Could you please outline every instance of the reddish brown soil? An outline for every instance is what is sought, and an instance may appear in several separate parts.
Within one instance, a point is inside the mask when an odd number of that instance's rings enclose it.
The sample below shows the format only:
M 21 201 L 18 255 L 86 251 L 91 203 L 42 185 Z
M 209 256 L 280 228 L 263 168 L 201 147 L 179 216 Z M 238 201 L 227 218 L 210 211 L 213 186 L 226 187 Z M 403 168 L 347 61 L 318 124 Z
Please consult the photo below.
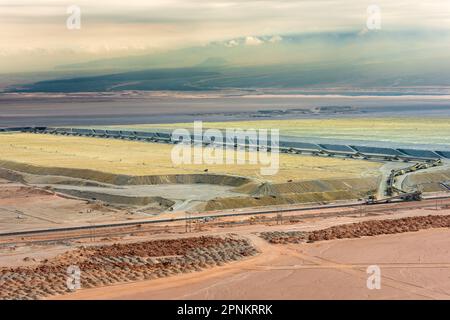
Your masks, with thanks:
M 257 256 L 220 267 L 208 269 L 198 273 L 184 274 L 172 277 L 82 290 L 55 298 L 62 299 L 172 299 L 182 301 L 192 299 L 220 299 L 224 300 L 255 299 L 269 300 L 278 299 L 356 299 L 360 300 L 375 299 L 450 299 L 450 252 L 448 248 L 450 229 L 440 228 L 399 234 L 334 241 L 324 241 L 308 244 L 273 245 L 253 234 L 245 234 L 262 253 Z M 381 266 L 381 290 L 370 290 L 367 286 L 367 267 L 374 264 Z M 280 230 L 291 231 L 291 226 L 280 226 Z
M 8 188 L 3 188 L 1 193 L 0 194 L 0 199 L 19 198 L 38 196 L 45 195 L 51 195 L 51 192 L 35 188 L 22 186 L 8 186 Z
M 156 240 L 148 242 L 125 244 L 117 244 L 95 247 L 83 250 L 89 254 L 100 257 L 115 256 L 121 256 L 126 255 L 144 257 L 152 257 L 176 255 L 183 255 L 195 248 L 204 248 L 217 246 L 226 242 L 223 238 L 206 237 L 202 236 L 203 237 L 166 240 Z M 238 240 L 231 239 L 226 241 L 236 242 L 240 242 Z
M 373 236 L 385 234 L 392 234 L 408 232 L 413 232 L 425 229 L 436 228 L 450 228 L 450 215 L 430 215 L 426 216 L 409 217 L 398 219 L 377 220 L 365 221 L 357 223 L 334 226 L 326 229 L 308 232 L 271 232 L 261 233 L 261 237 L 272 243 L 290 243 L 311 242 L 327 240 L 350 238 L 358 238 L 366 236 Z
M 197 271 L 236 260 L 258 253 L 247 240 L 225 237 L 198 237 L 172 240 L 161 240 L 124 244 L 116 244 L 107 246 L 83 247 L 61 255 L 49 261 L 45 261 L 37 266 L 10 268 L 0 268 L 0 299 L 38 299 L 70 292 L 66 282 L 69 276 L 67 272 L 69 266 L 77 266 L 81 273 L 80 279 L 82 288 L 89 288 L 133 281 L 140 281 L 164 277 L 177 274 Z

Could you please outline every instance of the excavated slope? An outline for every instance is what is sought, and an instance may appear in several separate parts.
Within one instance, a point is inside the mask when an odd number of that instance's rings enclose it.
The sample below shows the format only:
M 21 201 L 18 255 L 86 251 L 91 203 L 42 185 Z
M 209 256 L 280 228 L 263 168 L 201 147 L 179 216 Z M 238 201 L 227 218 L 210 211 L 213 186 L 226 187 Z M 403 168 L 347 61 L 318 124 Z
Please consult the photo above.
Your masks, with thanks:
M 429 172 L 419 172 L 406 176 L 402 184 L 404 188 L 409 189 L 416 189 L 420 190 L 424 192 L 429 192 L 450 191 L 445 185 L 450 186 L 450 169 L 444 169 L 439 171 Z
M 87 169 L 74 169 L 54 167 L 43 167 L 8 161 L 0 161 L 0 167 L 15 171 L 38 175 L 58 176 L 89 180 L 104 183 L 115 185 L 144 185 L 167 184 L 194 184 L 199 183 L 220 185 L 233 186 L 239 186 L 252 181 L 244 177 L 210 174 L 190 174 L 168 175 L 133 176 L 129 175 L 115 174 Z

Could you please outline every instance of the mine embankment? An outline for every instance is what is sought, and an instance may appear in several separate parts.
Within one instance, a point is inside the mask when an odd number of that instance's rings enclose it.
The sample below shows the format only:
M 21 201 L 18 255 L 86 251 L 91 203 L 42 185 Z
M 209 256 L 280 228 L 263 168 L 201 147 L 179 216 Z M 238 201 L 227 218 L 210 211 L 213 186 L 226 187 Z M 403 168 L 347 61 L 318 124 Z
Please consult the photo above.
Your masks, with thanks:
M 345 200 L 362 198 L 376 191 L 379 181 L 379 177 L 365 177 L 366 178 L 320 180 L 291 182 L 278 184 L 264 183 L 259 184 L 251 182 L 240 187 L 234 188 L 233 191 L 240 192 L 248 194 L 248 196 L 230 197 L 213 199 L 207 202 L 204 210 L 219 210 L 246 207 L 253 207 L 302 203 L 312 203 L 331 202 L 339 200 Z
M 429 192 L 450 191 L 450 168 L 447 167 L 446 169 L 442 169 L 436 170 L 429 172 L 420 172 L 412 174 L 406 176 L 402 183 L 405 188 L 422 190 L 420 191 L 425 192 Z
M 0 177 L 9 181 L 18 182 L 50 190 L 73 197 L 91 200 L 98 200 L 108 203 L 129 206 L 150 206 L 163 211 L 169 209 L 178 201 L 184 201 L 188 199 L 197 201 L 206 201 L 218 196 L 233 196 L 238 195 L 229 189 L 249 182 L 248 178 L 222 175 L 204 174 L 171 175 L 165 176 L 130 176 L 108 173 L 92 170 L 60 168 L 52 167 L 42 167 L 7 161 L 0 161 Z
M 36 175 L 45 176 L 54 176 L 67 177 L 87 180 L 121 186 L 122 185 L 143 185 L 166 184 L 194 184 L 198 183 L 209 184 L 233 186 L 237 187 L 250 181 L 251 180 L 243 177 L 213 174 L 190 174 L 168 175 L 155 175 L 135 176 L 109 173 L 88 169 L 65 168 L 55 167 L 45 167 L 3 160 L 0 163 L 0 167 L 11 170 L 20 175 L 20 172 Z
M 450 228 L 450 215 L 430 215 L 426 216 L 408 217 L 399 219 L 377 220 L 366 221 L 357 223 L 334 226 L 326 229 L 308 232 L 264 232 L 259 235 L 270 243 L 279 244 L 310 242 L 339 239 L 347 239 L 381 235 L 386 234 L 392 234 L 408 232 L 413 232 L 426 229 L 437 228 Z
M 245 177 L 209 174 L 193 174 L 158 176 L 132 176 L 108 173 L 95 170 L 51 167 L 43 167 L 9 161 L 0 161 L 0 177 L 13 181 L 25 183 L 36 186 L 48 188 L 60 193 L 84 199 L 93 199 L 115 204 L 135 206 L 145 206 L 152 205 L 162 210 L 166 210 L 172 207 L 176 201 L 183 201 L 187 199 L 202 201 L 194 210 L 204 210 L 208 211 L 239 208 L 301 203 L 328 202 L 339 200 L 356 199 L 363 197 L 376 190 L 379 178 L 375 176 L 360 178 L 299 181 L 284 183 L 258 182 Z M 147 190 L 141 190 L 136 186 L 148 186 Z M 210 186 L 206 190 L 201 186 Z
M 155 208 L 162 209 L 168 209 L 176 203 L 173 201 L 162 197 L 128 196 L 88 191 L 68 189 L 63 189 L 53 188 L 54 191 L 80 198 L 87 199 L 99 200 L 108 203 L 112 203 L 125 205 L 132 206 L 145 206 L 154 205 Z
M 193 211 L 241 208 L 257 206 L 355 199 L 365 195 L 377 186 L 372 182 L 378 180 L 380 163 L 353 159 L 344 159 L 287 154 L 279 154 L 279 172 L 272 176 L 262 176 L 260 164 L 231 165 L 227 163 L 215 164 L 198 164 L 174 165 L 171 161 L 173 145 L 132 141 L 116 140 L 88 137 L 40 135 L 28 133 L 3 134 L 0 144 L 3 150 L 0 161 L 0 178 L 51 190 L 58 190 L 60 193 L 89 200 L 96 199 L 103 200 L 113 204 L 140 206 L 153 203 L 152 196 L 175 202 L 174 206 L 161 205 L 161 210 Z M 146 190 L 132 186 L 145 186 Z M 251 155 L 246 151 L 246 157 Z
M 363 178 L 341 179 L 322 179 L 303 181 L 296 181 L 284 183 L 277 183 L 273 184 L 265 183 L 259 184 L 249 183 L 234 189 L 236 191 L 249 194 L 253 196 L 276 195 L 295 193 L 327 192 L 339 190 L 373 190 L 377 188 L 379 177 L 367 177 Z
M 66 294 L 71 292 L 68 286 L 68 268 L 73 265 L 80 269 L 80 288 L 90 288 L 134 281 L 140 281 L 166 277 L 179 274 L 198 271 L 252 256 L 258 253 L 248 240 L 227 236 L 225 237 L 202 237 L 166 240 L 158 240 L 136 243 L 106 245 L 102 246 L 82 247 L 43 262 L 36 266 L 9 268 L 0 268 L 0 299 L 40 299 L 51 296 Z

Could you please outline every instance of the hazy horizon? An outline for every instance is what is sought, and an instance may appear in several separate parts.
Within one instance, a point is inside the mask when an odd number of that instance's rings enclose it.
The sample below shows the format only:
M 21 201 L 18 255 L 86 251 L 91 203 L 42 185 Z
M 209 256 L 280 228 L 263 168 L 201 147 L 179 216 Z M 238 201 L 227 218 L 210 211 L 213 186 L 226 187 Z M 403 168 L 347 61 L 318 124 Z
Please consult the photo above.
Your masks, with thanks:
M 358 59 L 362 50 L 370 51 L 371 62 L 375 62 L 376 51 L 381 61 L 386 58 L 413 61 L 417 54 L 432 59 L 445 57 L 444 51 L 449 49 L 450 13 L 450 2 L 443 0 L 427 1 L 379 1 L 381 24 L 378 30 L 368 30 L 366 24 L 370 2 L 339 1 L 257 0 L 226 1 L 172 0 L 133 1 L 99 0 L 95 2 L 84 0 L 74 2 L 62 0 L 1 0 L 0 5 L 0 18 L 2 22 L 0 50 L 0 73 L 51 71 L 60 66 L 105 60 L 120 57 L 132 60 L 137 56 L 155 55 L 181 51 L 180 55 L 171 58 L 176 67 L 187 66 L 198 61 L 184 60 L 183 51 L 189 48 L 205 49 L 218 44 L 222 45 L 217 51 L 224 51 L 223 59 L 232 64 L 241 65 L 263 65 L 280 63 L 281 58 L 286 57 L 285 63 L 314 63 L 320 60 L 333 62 L 329 53 L 338 50 L 337 54 L 348 56 L 348 60 Z M 80 30 L 69 30 L 65 24 L 70 15 L 66 10 L 71 5 L 77 5 L 81 11 Z M 254 53 L 264 46 L 271 48 L 264 50 L 264 58 Z M 340 35 L 358 35 L 350 41 Z M 365 40 L 375 32 L 378 40 Z M 293 45 L 292 37 L 300 40 Z M 218 55 L 211 51 L 211 59 Z M 150 64 L 149 68 L 160 67 Z M 338 59 L 335 64 L 343 63 Z M 337 35 L 334 40 L 330 35 Z

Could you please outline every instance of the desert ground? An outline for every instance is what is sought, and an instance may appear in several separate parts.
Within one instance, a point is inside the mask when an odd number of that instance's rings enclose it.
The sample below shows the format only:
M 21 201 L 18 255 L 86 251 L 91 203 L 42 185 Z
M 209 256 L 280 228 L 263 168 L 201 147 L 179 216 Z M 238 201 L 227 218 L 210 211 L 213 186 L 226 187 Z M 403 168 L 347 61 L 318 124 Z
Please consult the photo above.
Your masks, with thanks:
M 86 137 L 17 133 L 1 133 L 0 139 L 0 299 L 450 299 L 450 257 L 447 242 L 450 224 L 450 204 L 448 197 L 449 164 L 445 161 L 439 166 L 400 176 L 396 184 L 403 189 L 424 191 L 423 201 L 367 205 L 364 200 L 370 195 L 378 194 L 391 170 L 408 167 L 412 163 L 361 160 L 280 153 L 280 170 L 275 176 L 262 176 L 257 165 L 173 165 L 170 156 L 173 145 L 168 144 Z M 424 140 L 440 145 L 447 143 L 445 136 L 432 133 L 432 124 L 425 121 L 416 125 Z M 381 289 L 368 289 L 366 268 L 373 265 L 379 266 L 381 271 Z M 323 132 L 331 125 L 346 139 L 357 137 L 365 122 L 353 132 L 345 132 L 346 123 L 326 122 L 316 129 Z M 81 269 L 80 288 L 74 291 L 67 286 L 68 266 Z M 375 120 L 374 129 L 364 139 L 382 139 L 382 130 L 395 130 Z M 294 129 L 289 134 L 301 136 L 300 122 L 288 121 L 284 130 Z M 235 126 L 255 124 L 246 122 L 230 124 Z M 444 128 L 446 124 L 436 121 L 435 126 Z M 309 122 L 311 131 L 318 123 Z
M 16 216 L 18 211 L 31 222 L 31 217 L 56 224 L 71 221 L 78 221 L 82 217 L 87 217 L 89 222 L 97 221 L 94 209 L 92 216 L 79 213 L 89 210 L 83 206 L 75 212 L 64 214 L 62 219 L 49 211 L 43 215 L 27 207 L 27 202 L 50 203 L 58 210 L 64 210 L 59 204 L 61 197 L 71 198 L 74 205 L 84 199 L 91 206 L 102 200 L 116 207 L 101 208 L 103 216 L 126 214 L 126 219 L 143 218 L 160 213 L 186 211 L 196 212 L 237 208 L 350 199 L 362 197 L 377 189 L 382 163 L 351 159 L 325 158 L 299 155 L 279 154 L 280 169 L 276 175 L 263 176 L 260 164 L 229 165 L 225 164 L 172 164 L 171 153 L 173 145 L 97 138 L 14 133 L 1 135 L 0 144 L 3 151 L 0 157 L 0 177 L 8 179 L 17 185 L 2 185 L 3 195 L 0 201 L 6 216 Z M 15 201 L 24 198 L 16 189 L 28 194 L 26 201 Z M 11 224 L 5 224 L 1 229 L 11 228 Z M 25 218 L 21 222 L 22 228 L 27 225 Z M 248 156 L 251 151 L 241 151 Z M 30 189 L 40 189 L 39 193 Z
M 420 208 L 410 209 L 383 210 L 376 213 L 316 218 L 297 222 L 286 221 L 281 224 L 273 222 L 206 226 L 203 230 L 186 233 L 174 227 L 163 233 L 144 232 L 106 238 L 71 240 L 64 242 L 21 244 L 2 248 L 2 272 L 5 278 L 1 293 L 2 297 L 27 297 L 69 299 L 448 299 L 450 295 L 449 269 L 450 259 L 447 243 L 450 213 L 448 201 L 435 205 L 433 200 Z M 72 293 L 63 287 L 65 275 L 60 271 L 73 264 L 82 267 L 82 288 Z M 366 268 L 375 264 L 381 268 L 381 289 L 368 289 Z M 56 272 L 49 278 L 48 269 Z M 18 274 L 25 278 L 11 277 Z
M 220 267 L 213 271 L 205 271 L 200 274 L 176 276 L 170 279 L 119 285 L 115 285 L 107 288 L 87 289 L 60 298 L 67 299 L 239 299 L 315 299 L 450 299 L 450 281 L 449 276 L 450 256 L 446 245 L 450 232 L 446 229 L 421 231 L 413 234 L 389 235 L 374 238 L 339 240 L 308 245 L 268 245 L 256 238 L 255 241 L 262 252 L 260 256 L 241 262 L 235 262 L 225 267 Z M 379 265 L 382 271 L 381 290 L 369 290 L 366 285 L 367 277 L 366 268 L 371 265 Z
M 213 300 L 226 299 L 229 318 L 252 315 L 279 318 L 279 314 L 268 312 L 277 300 L 402 300 L 450 300 L 450 0 L 407 1 L 305 0 L 78 0 L 0 0 L 0 300 L 176 300 L 178 318 L 214 318 Z M 349 307 L 342 315 L 391 314 L 388 310 L 369 308 L 360 313 Z M 309 317 L 298 301 L 293 302 L 295 318 Z M 155 305 L 170 317 L 170 304 L 154 301 Z M 147 301 L 144 317 L 154 318 L 155 311 Z M 324 309 L 316 306 L 311 318 L 320 315 Z M 136 309 L 121 308 L 127 318 Z M 241 300 L 266 301 L 248 304 Z

